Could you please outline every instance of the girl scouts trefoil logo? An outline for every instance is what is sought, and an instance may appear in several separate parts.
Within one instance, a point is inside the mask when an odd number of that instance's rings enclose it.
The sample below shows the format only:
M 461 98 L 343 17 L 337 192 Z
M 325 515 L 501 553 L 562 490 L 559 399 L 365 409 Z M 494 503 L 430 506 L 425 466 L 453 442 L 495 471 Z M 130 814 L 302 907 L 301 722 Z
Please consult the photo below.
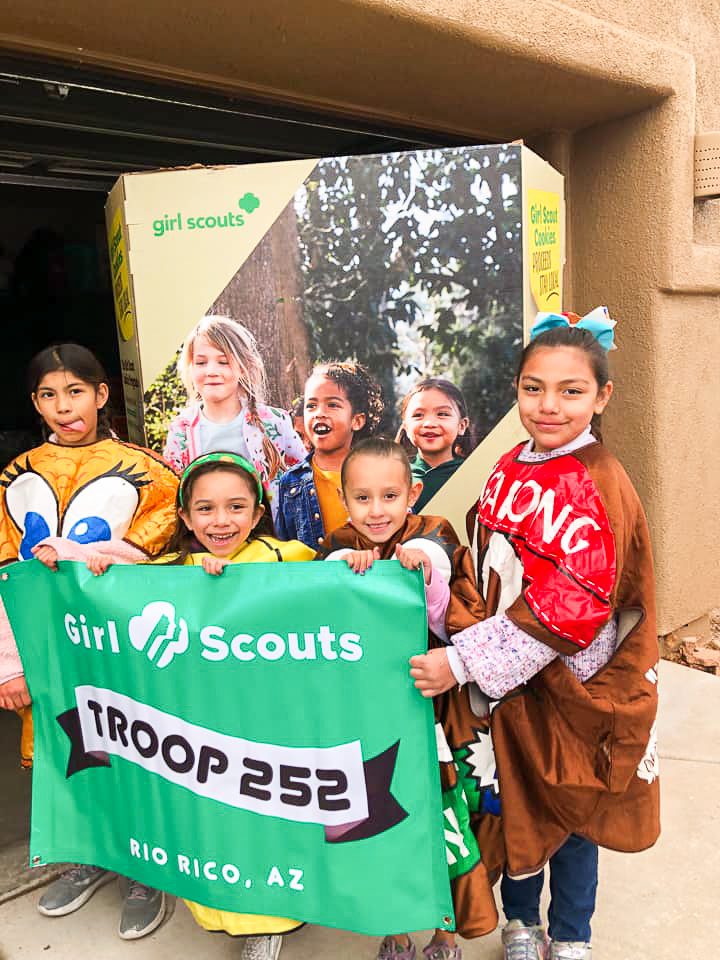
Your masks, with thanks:
M 187 622 L 182 618 L 176 619 L 174 605 L 167 601 L 154 601 L 146 605 L 140 615 L 131 618 L 128 625 L 128 632 L 131 645 L 140 652 L 145 652 L 149 660 L 161 670 L 170 663 L 175 655 L 185 653 L 189 646 L 189 640 Z

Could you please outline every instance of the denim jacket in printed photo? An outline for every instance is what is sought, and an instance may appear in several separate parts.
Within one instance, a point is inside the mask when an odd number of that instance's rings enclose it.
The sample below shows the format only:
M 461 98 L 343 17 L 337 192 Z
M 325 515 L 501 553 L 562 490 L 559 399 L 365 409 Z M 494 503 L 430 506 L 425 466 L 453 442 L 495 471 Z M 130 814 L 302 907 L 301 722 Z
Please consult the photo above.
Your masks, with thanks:
M 297 539 L 314 549 L 322 544 L 325 534 L 312 468 L 312 453 L 300 463 L 288 470 L 280 480 L 277 498 L 277 510 L 275 518 L 276 531 L 279 538 L 285 540 Z

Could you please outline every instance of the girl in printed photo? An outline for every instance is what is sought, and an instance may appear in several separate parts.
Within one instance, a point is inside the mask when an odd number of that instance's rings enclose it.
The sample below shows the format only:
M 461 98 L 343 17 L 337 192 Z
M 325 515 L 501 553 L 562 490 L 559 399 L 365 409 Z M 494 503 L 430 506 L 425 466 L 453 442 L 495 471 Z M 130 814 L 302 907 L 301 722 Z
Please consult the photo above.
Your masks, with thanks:
M 272 508 L 275 514 L 274 494 L 284 472 L 305 458 L 307 450 L 295 431 L 288 413 L 265 403 L 265 368 L 254 337 L 246 327 L 231 318 L 222 316 L 205 316 L 185 340 L 177 364 L 178 373 L 185 386 L 189 400 L 188 406 L 171 422 L 163 455 L 178 473 L 200 454 L 220 450 L 236 452 L 251 462 L 269 488 Z
M 421 513 L 426 505 L 460 466 L 473 448 L 471 427 L 465 400 L 461 391 L 450 381 L 440 378 L 427 378 L 419 382 L 404 398 L 401 409 L 402 424 L 398 436 L 399 442 L 408 442 L 417 453 L 411 463 L 413 478 L 422 481 L 423 489 L 413 508 L 413 512 Z
M 380 388 L 363 365 L 354 361 L 333 362 L 315 367 L 305 385 L 304 398 L 305 433 L 313 448 L 303 461 L 284 475 L 279 486 L 277 517 L 277 530 L 286 539 L 298 539 L 315 549 L 322 543 L 329 532 L 345 523 L 348 515 L 341 497 L 340 472 L 344 461 L 354 443 L 374 433 L 383 417 L 383 402 Z

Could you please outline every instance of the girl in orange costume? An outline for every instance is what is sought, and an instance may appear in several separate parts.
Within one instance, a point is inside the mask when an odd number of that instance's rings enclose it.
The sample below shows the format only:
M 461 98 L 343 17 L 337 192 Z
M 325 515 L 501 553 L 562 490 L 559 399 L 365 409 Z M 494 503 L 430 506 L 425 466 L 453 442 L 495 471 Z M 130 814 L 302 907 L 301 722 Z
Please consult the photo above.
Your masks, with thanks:
M 33 403 L 43 420 L 47 441 L 15 458 L 0 475 L 0 564 L 35 558 L 56 570 L 58 560 L 87 560 L 95 554 L 129 562 L 160 552 L 174 528 L 174 500 L 178 482 L 171 469 L 155 454 L 112 437 L 105 409 L 109 396 L 106 373 L 91 351 L 74 344 L 63 344 L 42 350 L 29 365 L 29 380 Z M 32 722 L 29 691 L 10 627 L 0 602 L 0 708 L 17 710 L 24 720 L 21 747 L 24 766 L 32 765 Z M 74 911 L 113 875 L 95 866 L 83 865 L 71 868 L 46 890 L 37 906 L 43 915 L 62 916 Z M 164 894 L 131 881 L 118 933 L 125 939 L 134 939 L 154 930 L 164 918 Z

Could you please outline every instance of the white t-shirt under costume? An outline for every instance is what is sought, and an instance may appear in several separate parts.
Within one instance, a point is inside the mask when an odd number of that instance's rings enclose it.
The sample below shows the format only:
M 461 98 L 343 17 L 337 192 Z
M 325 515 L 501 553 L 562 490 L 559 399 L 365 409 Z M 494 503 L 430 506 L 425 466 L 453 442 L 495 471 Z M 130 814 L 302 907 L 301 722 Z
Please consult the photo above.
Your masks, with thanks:
M 226 423 L 216 423 L 208 419 L 202 410 L 200 411 L 199 424 L 199 455 L 207 453 L 222 451 L 232 452 L 241 455 L 252 462 L 250 452 L 244 438 L 243 428 L 246 412 L 244 407 L 236 417 Z

